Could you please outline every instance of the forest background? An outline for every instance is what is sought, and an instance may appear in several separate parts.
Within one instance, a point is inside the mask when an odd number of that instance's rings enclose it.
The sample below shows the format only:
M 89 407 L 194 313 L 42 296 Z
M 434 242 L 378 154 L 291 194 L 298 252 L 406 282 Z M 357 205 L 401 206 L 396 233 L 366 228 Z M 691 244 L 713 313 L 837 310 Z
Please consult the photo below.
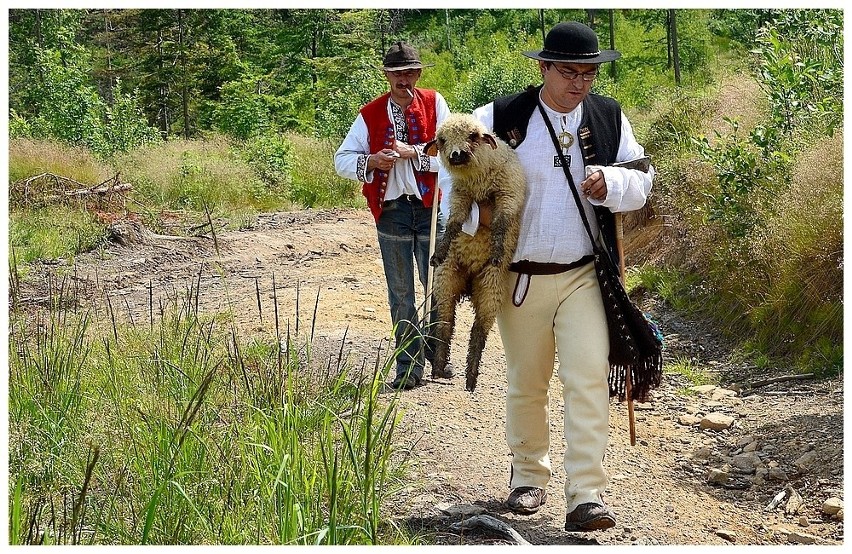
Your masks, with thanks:
M 536 67 L 518 52 L 540 46 L 543 30 L 560 20 L 575 19 L 591 23 L 603 42 L 624 52 L 623 59 L 604 68 L 593 89 L 620 100 L 661 174 L 652 199 L 653 213 L 665 216 L 669 239 L 650 280 L 697 300 L 683 302 L 712 314 L 762 356 L 793 356 L 800 365 L 822 371 L 838 371 L 841 365 L 842 291 L 841 170 L 843 74 L 842 11 L 828 10 L 177 10 L 11 10 L 9 31 L 10 183 L 32 175 L 30 163 L 43 169 L 46 141 L 79 147 L 135 185 L 147 223 L 154 226 L 161 209 L 227 213 L 236 221 L 247 221 L 256 210 L 362 204 L 357 184 L 336 177 L 328 160 L 362 104 L 386 89 L 377 61 L 393 40 L 407 39 L 417 46 L 428 65 L 419 85 L 440 90 L 454 111 L 469 111 L 495 97 L 537 82 Z M 763 96 L 754 99 L 754 122 L 729 121 L 727 132 L 703 136 L 715 88 L 743 71 L 756 78 Z M 9 238 L 19 263 L 43 255 L 73 255 L 73 251 L 41 252 L 28 237 L 37 221 L 53 219 L 42 212 L 21 214 L 13 201 Z M 74 214 L 79 230 L 74 250 L 95 248 L 104 235 L 90 214 Z
M 216 218 L 233 228 L 249 227 L 261 212 L 364 205 L 359 184 L 336 177 L 330 158 L 362 105 L 387 89 L 378 62 L 392 41 L 404 39 L 415 45 L 428 65 L 418 85 L 441 91 L 454 111 L 466 111 L 539 81 L 535 64 L 519 52 L 540 48 L 544 31 L 560 20 L 588 22 L 600 35 L 602 46 L 619 49 L 624 57 L 604 66 L 592 90 L 618 99 L 659 172 L 648 208 L 628 218 L 630 287 L 647 287 L 679 310 L 709 318 L 740 345 L 737 354 L 762 369 L 786 365 L 819 376 L 837 375 L 843 366 L 843 11 L 834 9 L 749 10 L 365 9 L 79 9 L 14 9 L 9 11 L 9 246 L 12 389 L 32 370 L 24 346 L 35 340 L 30 322 L 15 312 L 15 296 L 32 265 L 102 248 L 116 218 L 132 218 L 153 230 L 174 232 L 176 218 L 187 233 Z M 130 182 L 129 201 L 117 212 L 90 209 L 83 203 L 54 202 L 56 190 L 70 183 L 78 187 Z M 723 84 L 741 80 L 756 83 L 747 118 L 713 121 Z M 117 531 L 111 540 L 157 540 L 159 501 L 168 488 L 149 491 L 139 532 Z M 18 479 L 12 504 L 19 507 L 18 536 L 25 537 L 48 504 L 27 494 L 26 479 Z M 65 542 L 80 539 L 81 521 L 73 518 Z M 11 403 L 10 413 L 25 421 L 26 406 Z M 87 334 L 85 323 L 70 327 L 71 339 Z M 191 420 L 181 421 L 173 437 L 190 428 Z M 39 455 L 15 450 L 15 458 Z

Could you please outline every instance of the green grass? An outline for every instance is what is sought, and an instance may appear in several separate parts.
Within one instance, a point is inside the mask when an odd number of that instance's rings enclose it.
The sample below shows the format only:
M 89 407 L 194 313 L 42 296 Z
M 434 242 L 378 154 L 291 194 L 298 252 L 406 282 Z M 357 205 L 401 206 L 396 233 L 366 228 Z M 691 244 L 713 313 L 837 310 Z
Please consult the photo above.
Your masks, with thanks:
M 412 539 L 384 515 L 384 504 L 402 485 L 407 463 L 394 434 L 400 417 L 394 397 L 380 396 L 391 359 L 377 364 L 374 372 L 359 373 L 342 363 L 321 365 L 310 360 L 310 349 L 286 338 L 258 337 L 245 340 L 221 318 L 196 314 L 192 308 L 197 291 L 190 290 L 183 303 L 167 306 L 163 316 L 131 326 L 120 322 L 111 306 L 79 313 L 62 310 L 60 299 L 36 321 L 12 311 L 10 328 L 9 421 L 10 543 L 15 544 L 408 544 Z
M 36 259 L 69 259 L 78 253 L 92 250 L 103 243 L 106 237 L 103 225 L 95 221 L 91 213 L 68 206 L 51 206 L 46 208 L 36 209 L 14 210 L 9 213 L 9 247 L 14 250 L 17 263 L 24 265 Z
M 205 204 L 214 212 L 226 213 L 231 210 L 241 208 L 252 208 L 258 210 L 280 209 L 287 204 L 282 194 L 276 195 L 267 190 L 261 178 L 239 154 L 228 140 L 218 135 L 205 140 L 174 140 L 137 149 L 114 159 L 113 163 L 120 169 L 125 180 L 135 186 L 135 198 L 145 205 L 167 209 L 203 212 Z
M 710 376 L 701 368 L 697 366 L 689 359 L 681 357 L 671 363 L 667 364 L 664 369 L 665 373 L 682 375 L 689 382 L 689 387 L 710 384 L 715 384 L 714 379 Z M 685 393 L 691 393 L 687 388 Z
M 366 204 L 361 193 L 361 184 L 352 180 L 345 179 L 337 175 L 334 169 L 333 156 L 339 144 L 328 139 L 319 139 L 288 132 L 286 136 L 292 146 L 292 172 L 293 180 L 288 196 L 295 206 L 319 208 L 343 207 L 364 207 Z
M 258 213 L 308 208 L 365 207 L 359 183 L 341 178 L 334 171 L 333 156 L 336 146 L 329 141 L 289 134 L 270 136 L 243 143 L 230 141 L 218 135 L 204 140 L 174 140 L 141 148 L 116 157 L 109 164 L 99 161 L 84 148 L 74 148 L 53 142 L 18 139 L 10 141 L 9 177 L 12 183 L 47 172 L 78 181 L 83 187 L 99 184 L 119 173 L 121 182 L 133 185 L 125 208 L 141 215 L 144 222 L 155 232 L 163 232 L 161 219 L 165 213 L 181 214 L 187 226 L 204 223 L 206 208 L 216 220 L 225 220 L 228 229 L 245 229 L 253 224 Z M 26 264 L 36 259 L 70 258 L 79 253 L 91 250 L 103 242 L 106 233 L 105 225 L 96 221 L 92 211 L 75 204 L 25 204 L 21 193 L 10 207 L 10 247 L 17 251 L 17 259 L 23 271 Z M 117 208 L 107 206 L 102 209 L 108 212 Z M 171 227 L 169 233 L 181 232 Z M 88 209 L 101 209 L 96 204 Z
M 114 176 L 115 172 L 111 166 L 99 160 L 86 147 L 72 147 L 57 142 L 46 140 L 14 139 L 9 141 L 9 182 L 13 183 L 43 173 L 51 173 L 69 178 L 85 184 L 98 184 Z

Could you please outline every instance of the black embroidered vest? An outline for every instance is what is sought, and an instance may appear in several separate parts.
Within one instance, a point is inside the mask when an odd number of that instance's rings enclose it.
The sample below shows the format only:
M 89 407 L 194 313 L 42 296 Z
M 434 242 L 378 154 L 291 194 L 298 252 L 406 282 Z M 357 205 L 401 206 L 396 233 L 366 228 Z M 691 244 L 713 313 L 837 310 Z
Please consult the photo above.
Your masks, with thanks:
M 583 102 L 583 114 L 578 131 L 578 139 L 583 155 L 584 165 L 609 165 L 615 163 L 621 136 L 621 107 L 614 99 L 590 93 Z M 494 132 L 514 149 L 524 141 L 530 118 L 537 105 L 541 86 L 536 87 L 530 86 L 523 92 L 497 98 L 494 102 Z M 607 207 L 593 206 L 606 248 L 617 268 L 620 261 L 616 245 L 615 218 L 613 214 Z

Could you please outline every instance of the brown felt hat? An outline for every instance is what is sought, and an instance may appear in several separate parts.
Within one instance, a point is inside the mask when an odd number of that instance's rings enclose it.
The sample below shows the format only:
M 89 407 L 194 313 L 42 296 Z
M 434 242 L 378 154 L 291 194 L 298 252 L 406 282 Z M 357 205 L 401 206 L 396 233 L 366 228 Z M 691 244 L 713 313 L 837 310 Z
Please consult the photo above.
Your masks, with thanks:
M 621 57 L 621 53 L 615 50 L 600 50 L 597 34 L 591 28 L 581 23 L 572 21 L 559 23 L 548 32 L 544 41 L 544 49 L 537 51 L 529 51 L 523 52 L 524 56 L 543 61 L 554 62 L 595 64 L 612 61 Z
M 423 65 L 421 61 L 417 50 L 408 44 L 402 41 L 398 41 L 390 47 L 383 60 L 383 65 L 382 69 L 385 71 L 401 71 L 411 69 L 421 69 L 425 67 L 430 67 L 434 64 Z

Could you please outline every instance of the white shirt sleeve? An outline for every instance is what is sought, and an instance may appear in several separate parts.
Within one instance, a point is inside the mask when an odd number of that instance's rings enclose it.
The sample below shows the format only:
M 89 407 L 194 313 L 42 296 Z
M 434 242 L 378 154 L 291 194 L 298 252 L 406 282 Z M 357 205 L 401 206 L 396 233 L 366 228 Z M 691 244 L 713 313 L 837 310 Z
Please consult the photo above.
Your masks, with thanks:
M 607 166 L 589 165 L 586 169 L 586 177 L 596 171 L 602 171 L 607 185 L 607 196 L 602 200 L 589 199 L 590 204 L 607 207 L 613 212 L 622 212 L 635 210 L 644 206 L 651 190 L 655 174 L 655 170 L 652 165 L 647 173 L 638 170 Z M 616 161 L 627 161 L 643 157 L 645 154 L 644 149 L 636 140 L 627 117 L 622 112 L 621 142 L 620 140 Z
M 369 151 L 368 129 L 360 112 L 334 156 L 334 163 L 337 174 L 344 178 L 369 183 L 373 178 L 373 171 L 367 172 L 366 168 Z

